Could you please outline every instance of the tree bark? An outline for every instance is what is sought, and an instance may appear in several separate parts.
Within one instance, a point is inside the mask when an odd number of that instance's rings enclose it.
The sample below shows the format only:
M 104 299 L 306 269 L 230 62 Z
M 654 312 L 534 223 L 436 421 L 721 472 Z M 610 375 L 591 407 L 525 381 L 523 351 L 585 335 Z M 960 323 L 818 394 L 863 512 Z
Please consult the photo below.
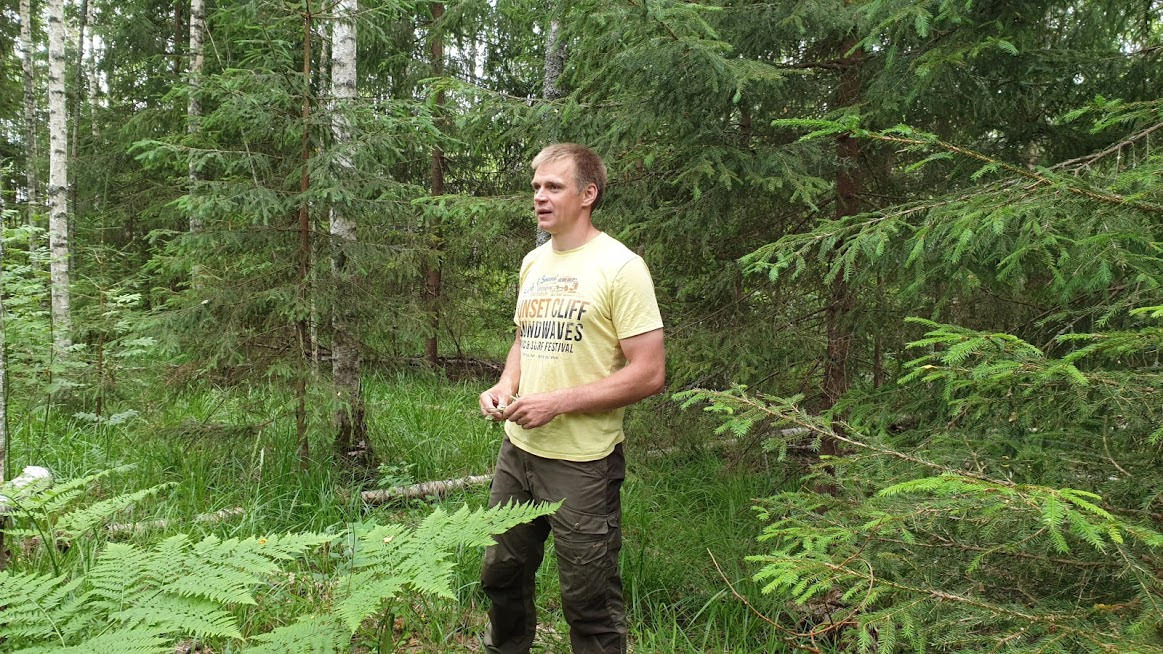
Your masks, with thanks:
M 27 203 L 26 220 L 29 225 L 35 224 L 35 216 L 39 209 L 40 197 L 40 184 L 38 171 L 39 161 L 36 108 L 35 71 L 33 53 L 31 24 L 32 16 L 30 0 L 20 0 L 20 41 L 22 53 L 23 85 L 23 111 L 26 163 Z M 37 246 L 35 235 L 30 235 L 30 254 Z
M 851 321 L 855 300 L 845 276 L 840 272 L 831 284 L 825 318 L 827 344 L 822 389 L 825 408 L 831 408 L 851 386 L 850 353 L 853 338 Z M 863 182 L 860 172 L 860 141 L 846 135 L 838 138 L 836 145 L 837 169 L 835 186 L 836 198 L 835 217 L 840 218 L 858 213 L 860 209 L 859 195 Z M 854 53 L 845 57 L 845 65 L 841 70 L 836 96 L 836 107 L 846 107 L 854 105 L 860 94 L 859 54 Z M 835 439 L 825 436 L 821 442 L 820 455 L 837 455 L 838 444 Z M 844 52 L 851 50 L 857 42 L 847 38 L 841 46 Z
M 564 95 L 560 87 L 560 78 L 564 69 L 565 59 L 564 41 L 561 37 L 561 22 L 558 13 L 561 8 L 560 2 L 553 2 L 550 7 L 551 19 L 547 31 L 544 65 L 543 96 L 544 100 L 553 100 L 560 99 Z
M 357 242 L 356 224 L 344 211 L 344 207 L 331 204 L 329 232 L 332 240 L 332 265 L 337 295 L 333 317 L 332 373 L 339 405 L 334 418 L 336 430 L 336 449 L 342 453 L 363 456 L 367 449 L 367 431 L 361 381 L 361 364 L 358 342 L 353 333 L 354 318 L 342 298 L 351 296 L 345 291 L 355 286 L 348 260 L 348 252 Z M 336 158 L 337 180 L 351 180 L 354 166 L 348 152 L 352 133 L 346 111 L 356 96 L 356 69 L 357 35 L 354 16 L 357 10 L 357 0 L 341 0 L 335 10 L 338 18 L 332 25 L 331 71 L 333 100 L 332 117 L 332 135 L 339 154 Z
M 5 330 L 5 314 L 3 281 L 4 253 L 3 233 L 5 228 L 4 214 L 5 204 L 3 192 L 3 178 L 0 178 L 0 486 L 7 480 L 6 474 L 8 462 L 8 429 L 7 394 L 7 366 Z M 7 568 L 7 551 L 5 545 L 5 538 L 6 516 L 0 515 L 0 572 Z
M 96 119 L 96 109 L 99 93 L 99 87 L 97 79 L 96 52 L 96 41 L 93 37 L 94 5 L 91 0 L 88 4 L 86 21 L 89 27 L 85 48 L 88 54 L 85 70 L 85 77 L 87 84 L 87 97 L 89 109 L 90 131 L 95 143 L 98 134 Z
M 69 253 L 68 168 L 67 93 L 65 76 L 66 62 L 66 34 L 64 0 L 50 0 L 49 15 L 49 91 L 50 173 L 48 193 L 50 211 L 49 224 L 51 308 L 53 322 L 53 341 L 54 353 L 57 358 L 66 357 L 71 344 Z
M 310 158 L 311 76 L 311 32 L 312 18 L 309 2 L 304 9 L 302 81 L 303 85 L 302 108 L 302 139 L 300 189 L 301 196 L 298 217 L 299 242 L 298 261 L 298 317 L 295 324 L 299 348 L 299 366 L 307 359 L 309 332 L 307 315 L 304 309 L 308 303 L 311 238 L 309 204 L 305 194 L 310 189 L 309 162 Z M 299 370 L 296 385 L 296 424 L 298 451 L 301 467 L 306 468 L 308 464 L 309 450 L 306 414 L 306 371 Z
M 201 116 L 201 99 L 200 94 L 204 60 L 204 49 L 203 40 L 205 7 L 204 0 L 191 0 L 189 28 L 189 54 L 190 60 L 188 74 L 189 91 L 187 111 L 187 133 L 192 136 L 199 132 Z M 198 178 L 198 174 L 192 156 L 188 164 L 189 191 L 193 194 Z M 201 219 L 191 214 L 189 221 L 189 228 L 191 232 L 201 231 L 203 227 Z
M 7 356 L 5 333 L 5 321 L 6 317 L 4 301 L 3 274 L 5 253 L 3 235 L 5 224 L 4 216 L 5 202 L 3 192 L 3 178 L 0 178 L 0 485 L 6 480 L 8 457 L 7 367 Z M 0 569 L 3 569 L 3 562 L 4 552 L 2 538 L 2 525 L 0 525 Z
M 426 358 L 432 367 L 439 365 L 438 334 L 440 322 L 440 303 L 442 283 L 443 239 L 441 218 L 437 215 L 430 227 L 434 253 L 434 257 L 427 270 L 425 284 L 425 292 L 430 314 L 430 333 L 426 340 L 425 346 Z M 443 34 L 438 24 L 444 12 L 444 5 L 436 2 L 432 8 L 432 25 L 429 36 L 430 42 L 430 50 L 434 76 L 441 76 L 444 72 Z M 444 153 L 438 145 L 433 149 L 431 165 L 431 195 L 436 196 L 444 195 Z M 444 90 L 437 90 L 435 98 L 435 112 L 442 112 L 445 101 Z
M 86 86 L 84 64 L 84 47 L 87 24 L 90 13 L 90 0 L 81 0 L 76 46 L 76 56 L 74 62 L 75 77 L 71 95 L 72 104 L 70 110 L 71 120 L 69 158 L 70 163 L 69 168 L 71 176 L 69 187 L 70 192 L 69 197 L 70 217 L 74 220 L 70 225 L 70 242 L 72 242 L 76 227 L 75 222 L 78 210 L 76 176 L 78 173 L 77 158 L 79 154 L 79 129 L 83 90 Z M 74 262 L 70 257 L 70 263 Z
M 561 23 L 559 14 L 563 7 L 560 0 L 556 0 L 550 3 L 549 12 L 550 20 L 546 33 L 545 55 L 544 59 L 543 100 L 550 101 L 560 99 L 564 94 L 560 85 L 560 78 L 564 69 L 565 59 L 564 41 L 561 37 Z M 541 246 L 551 238 L 549 234 L 538 228 L 535 241 L 536 245 Z M 552 127 L 547 130 L 551 140 L 557 140 L 558 133 L 556 128 Z

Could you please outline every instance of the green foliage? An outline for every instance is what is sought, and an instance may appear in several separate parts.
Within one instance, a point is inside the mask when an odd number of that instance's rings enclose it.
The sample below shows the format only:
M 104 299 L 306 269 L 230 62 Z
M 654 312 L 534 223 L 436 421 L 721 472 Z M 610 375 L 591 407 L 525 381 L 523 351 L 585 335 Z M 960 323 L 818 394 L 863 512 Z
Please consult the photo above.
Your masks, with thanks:
M 230 539 L 208 536 L 198 541 L 180 533 L 149 546 L 107 543 L 92 562 L 77 563 L 75 571 L 54 575 L 15 571 L 0 572 L 0 593 L 6 600 L 0 611 L 0 635 L 21 652 L 92 651 L 109 643 L 124 642 L 116 651 L 162 652 L 180 638 L 227 641 L 251 640 L 254 646 L 243 651 L 267 652 L 284 651 L 341 652 L 367 619 L 380 613 L 384 606 L 412 594 L 453 597 L 453 555 L 464 548 L 480 548 L 493 543 L 492 536 L 521 523 L 552 513 L 559 505 L 513 505 L 472 511 L 464 507 L 450 514 L 438 508 L 414 528 L 398 525 L 356 524 L 343 534 L 293 533 Z M 326 581 L 333 600 L 314 614 L 301 616 L 294 623 L 246 638 L 237 611 L 275 595 L 270 583 L 291 562 L 302 559 L 324 544 L 332 547 L 344 557 L 338 574 Z M 18 507 L 35 507 L 36 511 L 60 510 L 71 498 L 108 473 L 101 473 L 48 490 L 29 485 L 18 491 L 5 487 L 7 494 L 21 493 Z M 71 523 L 73 531 L 96 520 L 94 516 L 137 499 L 135 492 L 91 507 L 84 518 L 68 512 L 55 524 Z
M 756 510 L 768 524 L 759 540 L 770 545 L 770 553 L 750 558 L 760 566 L 755 576 L 767 592 L 793 603 L 808 621 L 826 620 L 814 628 L 817 636 L 828 632 L 858 651 L 932 650 L 987 651 L 1002 640 L 1006 651 L 1067 651 L 1077 648 L 1117 651 L 1161 651 L 1148 626 L 1160 624 L 1163 589 L 1150 571 L 1160 561 L 1163 535 L 1132 512 L 1110 506 L 1109 499 L 1089 491 L 995 478 L 898 448 L 907 438 L 859 428 L 852 423 L 812 417 L 791 400 L 758 400 L 737 390 L 729 393 L 698 391 L 686 394 L 687 402 L 708 401 L 711 412 L 761 414 L 766 421 L 809 428 L 815 437 L 839 440 L 849 454 L 825 461 L 835 472 L 836 494 L 806 490 L 783 493 L 761 501 Z M 934 442 L 926 449 L 944 456 Z M 1081 595 L 1092 608 L 1078 606 Z

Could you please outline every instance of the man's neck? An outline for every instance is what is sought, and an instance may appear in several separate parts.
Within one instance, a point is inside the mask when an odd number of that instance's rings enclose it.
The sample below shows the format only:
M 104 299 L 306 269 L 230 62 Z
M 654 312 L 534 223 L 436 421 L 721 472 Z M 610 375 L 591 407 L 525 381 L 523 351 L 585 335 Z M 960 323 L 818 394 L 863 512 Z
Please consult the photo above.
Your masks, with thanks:
M 551 240 L 553 250 L 559 252 L 568 251 L 581 247 L 600 234 L 601 232 L 588 221 L 584 221 L 584 223 L 578 225 L 578 228 L 565 233 L 553 234 Z

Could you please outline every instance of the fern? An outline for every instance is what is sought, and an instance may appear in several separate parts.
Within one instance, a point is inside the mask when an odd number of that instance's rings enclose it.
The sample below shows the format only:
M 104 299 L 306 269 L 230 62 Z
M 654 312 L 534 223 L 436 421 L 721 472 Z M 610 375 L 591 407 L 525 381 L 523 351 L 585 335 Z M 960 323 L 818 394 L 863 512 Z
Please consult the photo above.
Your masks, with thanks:
M 336 601 L 322 612 L 252 637 L 248 652 L 341 652 L 368 617 L 377 614 L 385 604 L 410 593 L 452 598 L 454 554 L 467 547 L 482 547 L 493 543 L 492 536 L 555 510 L 559 504 L 516 505 L 471 511 L 464 507 L 452 513 L 437 509 L 412 530 L 402 525 L 359 524 L 344 534 L 295 533 L 230 539 L 208 536 L 197 541 L 182 533 L 148 546 L 107 542 L 88 568 L 57 576 L 26 572 L 0 572 L 0 639 L 27 652 L 85 651 L 150 652 L 172 651 L 175 639 L 189 637 L 235 642 L 245 639 L 239 624 L 240 609 L 256 605 L 270 578 L 282 572 L 282 564 L 293 561 L 328 543 L 349 543 L 336 549 L 348 560 L 341 574 L 326 581 Z M 79 537 L 117 509 L 132 504 L 157 489 L 148 489 L 71 510 L 61 532 Z M 24 495 L 23 511 L 40 511 L 42 520 L 51 521 L 45 507 L 64 509 L 84 492 L 86 486 L 106 475 L 97 474 L 60 485 L 50 498 Z
M 436 508 L 413 532 L 394 525 L 383 526 L 355 527 L 355 541 L 351 572 L 337 581 L 338 588 L 345 589 L 346 595 L 337 602 L 335 613 L 352 632 L 362 621 L 379 610 L 383 602 L 396 597 L 405 586 L 420 593 L 453 598 L 451 582 L 454 562 L 451 554 L 463 547 L 483 547 L 493 543 L 492 535 L 556 510 L 559 504 L 513 505 L 470 511 L 464 506 L 452 515 Z

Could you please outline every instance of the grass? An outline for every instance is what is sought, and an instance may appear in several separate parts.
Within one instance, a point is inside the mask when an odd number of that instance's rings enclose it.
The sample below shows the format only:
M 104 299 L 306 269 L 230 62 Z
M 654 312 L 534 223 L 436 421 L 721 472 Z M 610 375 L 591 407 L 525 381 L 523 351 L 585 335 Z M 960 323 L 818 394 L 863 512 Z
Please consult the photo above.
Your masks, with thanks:
M 178 531 L 236 536 L 294 531 L 337 530 L 357 520 L 416 524 L 434 505 L 419 501 L 368 509 L 357 499 L 359 490 L 374 487 L 381 474 L 374 470 L 355 470 L 332 459 L 326 410 L 312 413 L 311 458 L 304 467 L 295 455 L 293 403 L 285 390 L 262 387 L 173 391 L 120 406 L 140 413 L 119 425 L 99 424 L 70 416 L 70 408 L 13 416 L 12 469 L 31 464 L 47 465 L 59 478 L 71 478 L 130 462 L 136 467 L 93 490 L 96 498 L 169 482 L 175 487 L 139 505 L 126 520 L 171 519 L 172 527 L 137 538 L 148 542 Z M 634 646 L 637 652 L 777 652 L 783 649 L 778 634 L 731 594 L 724 577 L 762 612 L 774 617 L 779 611 L 759 593 L 744 557 L 762 551 L 755 540 L 760 526 L 751 513 L 752 499 L 779 491 L 787 470 L 741 465 L 696 445 L 712 432 L 697 416 L 676 418 L 668 402 L 657 400 L 632 410 L 628 424 L 628 473 L 624 491 L 623 577 Z M 490 471 L 502 436 L 501 426 L 481 420 L 474 407 L 484 381 L 452 383 L 434 374 L 370 374 L 365 381 L 370 444 L 396 481 L 443 479 Z M 360 646 L 373 651 L 472 652 L 485 625 L 485 600 L 477 582 L 482 551 L 464 550 L 456 564 L 456 602 L 415 597 L 398 603 L 379 626 L 361 632 Z M 288 622 L 318 604 L 330 563 L 323 552 L 271 583 L 286 601 L 262 603 L 243 612 L 244 633 L 257 633 Z M 568 652 L 568 631 L 560 612 L 552 544 L 538 577 L 542 630 L 535 652 Z M 457 491 L 441 501 L 447 507 L 484 505 L 487 487 Z M 235 506 L 244 508 L 245 515 L 216 524 L 193 523 L 193 516 Z M 85 565 L 100 548 L 99 540 L 74 546 L 66 555 L 73 565 Z M 45 569 L 44 548 L 15 558 L 16 569 Z M 685 444 L 666 456 L 647 456 L 647 448 Z M 323 406 L 325 389 L 317 388 L 312 405 Z

